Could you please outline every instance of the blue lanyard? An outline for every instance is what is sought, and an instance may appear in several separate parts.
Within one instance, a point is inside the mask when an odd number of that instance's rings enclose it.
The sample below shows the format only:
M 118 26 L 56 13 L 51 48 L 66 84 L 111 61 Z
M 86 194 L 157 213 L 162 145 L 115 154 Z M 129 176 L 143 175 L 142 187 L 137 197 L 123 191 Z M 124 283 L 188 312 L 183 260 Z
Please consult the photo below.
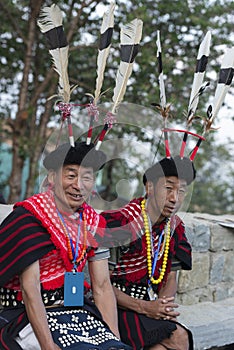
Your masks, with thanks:
M 77 236 L 76 243 L 76 248 L 74 249 L 72 238 L 69 233 L 69 231 L 65 221 L 62 215 L 57 208 L 57 212 L 65 228 L 68 235 L 72 251 L 73 261 L 72 261 L 74 264 L 73 269 L 76 270 L 77 264 L 76 266 L 76 261 L 78 256 L 79 242 L 80 238 L 80 234 L 81 230 L 80 229 L 82 221 L 82 213 L 81 211 L 79 215 L 80 219 L 80 224 L 78 224 Z
M 156 265 L 158 258 L 158 256 L 162 240 L 162 239 L 164 232 L 164 228 L 160 235 L 158 240 L 158 244 L 157 248 L 154 253 L 153 262 L 151 274 L 151 276 L 154 276 L 154 272 L 155 272 Z M 152 249 L 153 247 L 153 241 L 152 243 Z

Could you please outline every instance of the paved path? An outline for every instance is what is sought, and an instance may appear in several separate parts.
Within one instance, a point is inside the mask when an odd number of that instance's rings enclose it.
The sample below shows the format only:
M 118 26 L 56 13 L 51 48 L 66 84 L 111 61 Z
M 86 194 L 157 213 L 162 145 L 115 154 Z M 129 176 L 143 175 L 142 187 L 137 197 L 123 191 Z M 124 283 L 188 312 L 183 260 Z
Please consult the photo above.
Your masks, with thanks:
M 234 302 L 234 298 L 229 298 L 222 301 L 216 302 L 215 303 L 209 302 L 204 302 L 196 305 L 180 306 L 179 311 L 182 313 L 178 320 L 188 326 L 192 332 L 194 337 L 195 346 L 195 350 L 201 350 L 208 349 L 212 347 L 221 347 L 228 344 L 234 344 Z

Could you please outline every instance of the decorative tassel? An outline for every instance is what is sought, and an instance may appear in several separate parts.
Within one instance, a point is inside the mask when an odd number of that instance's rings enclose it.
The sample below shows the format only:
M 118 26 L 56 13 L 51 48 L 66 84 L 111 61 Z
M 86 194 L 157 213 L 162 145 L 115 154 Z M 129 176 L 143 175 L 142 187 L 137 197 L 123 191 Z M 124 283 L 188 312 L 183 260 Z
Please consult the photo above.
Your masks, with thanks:
M 134 60 L 138 52 L 140 40 L 141 40 L 143 23 L 140 19 L 135 19 L 129 23 L 121 28 L 121 32 L 120 36 L 121 46 L 120 54 L 121 60 L 116 79 L 116 85 L 114 91 L 113 99 L 113 104 L 111 112 L 108 111 L 105 124 L 98 138 L 96 149 L 100 149 L 99 148 L 102 142 L 100 139 L 100 135 L 104 139 L 106 132 L 112 127 L 114 121 L 114 117 L 117 113 L 118 108 L 123 99 L 126 89 L 128 80 L 132 72 Z
M 89 109 L 90 121 L 86 144 L 90 144 L 91 140 L 94 121 L 98 118 L 98 114 L 97 104 L 99 100 L 104 77 L 104 73 L 108 56 L 110 51 L 112 34 L 113 34 L 114 20 L 114 14 L 115 2 L 112 2 L 109 7 L 109 8 L 104 14 L 100 32 L 101 34 L 99 44 L 97 62 L 97 71 L 96 86 L 95 93 L 93 98 L 93 102 L 90 104 Z
M 37 22 L 39 27 L 41 31 L 45 36 L 48 42 L 49 46 L 49 52 L 52 57 L 53 67 L 59 76 L 59 82 L 58 93 L 57 95 L 62 102 L 59 104 L 59 108 L 62 112 L 62 122 L 67 119 L 68 124 L 70 144 L 74 147 L 74 140 L 71 123 L 71 112 L 67 113 L 67 111 L 71 109 L 69 105 L 70 97 L 71 93 L 75 87 L 71 88 L 69 83 L 68 72 L 68 54 L 69 48 L 62 24 L 63 21 L 61 9 L 56 5 L 54 4 L 49 7 L 45 7 L 41 10 L 39 19 Z M 65 112 L 62 111 L 67 110 Z

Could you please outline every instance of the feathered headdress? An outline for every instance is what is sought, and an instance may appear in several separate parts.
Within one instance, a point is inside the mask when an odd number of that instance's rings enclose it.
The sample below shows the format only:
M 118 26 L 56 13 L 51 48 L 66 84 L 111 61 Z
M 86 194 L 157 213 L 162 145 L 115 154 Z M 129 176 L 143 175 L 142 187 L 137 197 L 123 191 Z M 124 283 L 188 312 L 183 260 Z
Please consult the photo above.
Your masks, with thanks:
M 219 73 L 219 77 L 214 96 L 213 100 L 213 104 L 208 107 L 207 111 L 207 115 L 204 119 L 203 133 L 203 137 L 207 133 L 212 129 L 212 124 L 220 109 L 224 101 L 225 97 L 227 93 L 230 88 L 232 82 L 234 71 L 234 47 L 228 49 L 224 55 L 221 65 Z M 194 159 L 202 141 L 202 137 L 197 143 L 192 152 L 190 159 L 194 161 Z
M 158 29 L 157 34 L 157 38 L 156 43 L 157 47 L 157 51 L 158 71 L 158 76 L 160 95 L 160 105 L 157 105 L 157 106 L 160 110 L 161 113 L 165 120 L 166 118 L 167 120 L 169 109 L 168 107 L 167 109 L 165 87 L 163 73 L 162 54 L 161 44 L 160 37 L 160 32 Z
M 40 13 L 39 19 L 37 22 L 39 27 L 41 31 L 45 36 L 48 42 L 49 48 L 49 52 L 52 57 L 53 65 L 54 70 L 56 71 L 59 77 L 58 94 L 50 97 L 51 98 L 56 97 L 60 100 L 59 107 L 62 113 L 62 119 L 61 128 L 65 119 L 67 119 L 69 136 L 70 143 L 73 148 L 74 146 L 74 140 L 71 121 L 71 111 L 70 96 L 72 92 L 76 86 L 71 87 L 69 83 L 68 70 L 68 60 L 69 46 L 64 32 L 63 25 L 63 17 L 60 8 L 54 4 L 49 7 L 43 7 Z
M 168 132 L 172 131 L 184 133 L 180 151 L 180 157 L 183 159 L 188 135 L 191 135 L 198 138 L 197 144 L 192 151 L 190 156 L 190 160 L 193 161 L 200 145 L 203 139 L 205 141 L 205 133 L 211 129 L 211 125 L 221 106 L 232 81 L 233 76 L 234 58 L 234 48 L 228 50 L 224 57 L 221 67 L 218 84 L 216 90 L 213 105 L 208 107 L 207 114 L 207 118 L 204 119 L 204 130 L 201 136 L 191 132 L 187 129 L 185 130 L 166 128 L 166 121 L 168 117 L 168 106 L 166 106 L 166 101 L 164 83 L 162 76 L 162 71 L 161 48 L 160 41 L 158 32 L 157 44 L 158 48 L 157 59 L 158 57 L 159 75 L 160 101 L 160 110 L 161 114 L 164 119 L 164 126 L 163 130 L 164 134 L 165 151 L 167 159 L 171 157 L 168 139 Z M 195 114 L 199 100 L 199 98 L 209 84 L 208 82 L 203 83 L 204 77 L 209 55 L 210 49 L 211 33 L 208 31 L 200 45 L 197 57 L 197 62 L 192 87 L 186 119 L 188 128 L 192 123 L 193 119 L 196 117 Z
M 104 14 L 100 32 L 100 38 L 98 50 L 97 65 L 97 70 L 96 87 L 95 91 L 94 96 L 91 95 L 93 101 L 89 104 L 88 109 L 88 113 L 90 117 L 90 121 L 89 128 L 87 136 L 86 144 L 90 144 L 92 135 L 93 124 L 95 119 L 97 121 L 99 113 L 98 110 L 97 105 L 101 95 L 101 90 L 103 82 L 105 69 L 107 60 L 110 50 L 111 45 L 111 41 L 114 25 L 114 16 L 115 2 L 112 2 L 109 7 L 109 8 Z
M 210 84 L 207 82 L 203 83 L 206 68 L 210 51 L 211 36 L 211 32 L 209 31 L 208 31 L 200 45 L 198 52 L 197 59 L 196 67 L 191 91 L 188 109 L 187 118 L 187 124 L 189 125 L 192 121 L 195 115 L 195 112 L 197 108 L 199 100 L 200 95 L 204 92 L 205 88 Z
M 69 48 L 63 28 L 62 23 L 62 13 L 57 5 L 54 4 L 50 7 L 44 7 L 41 11 L 38 24 L 42 33 L 45 34 L 49 44 L 49 51 L 52 57 L 54 68 L 59 76 L 59 85 L 57 97 L 61 100 L 59 107 L 62 112 L 62 120 L 61 127 L 64 120 L 67 119 L 68 125 L 70 143 L 74 148 L 74 141 L 71 122 L 71 111 L 72 105 L 70 102 L 70 95 L 75 87 L 71 87 L 69 83 L 68 72 L 68 54 Z M 117 76 L 113 99 L 113 106 L 112 111 L 107 113 L 107 116 L 104 121 L 104 125 L 103 129 L 94 142 L 96 150 L 98 150 L 108 129 L 112 126 L 119 105 L 123 99 L 128 80 L 132 72 L 133 64 L 138 51 L 138 48 L 142 33 L 142 20 L 135 19 L 134 21 L 121 28 L 121 61 Z M 97 105 L 101 95 L 101 91 L 106 63 L 111 44 L 111 40 L 114 24 L 114 14 L 115 2 L 112 2 L 104 15 L 101 28 L 101 36 L 98 50 L 97 65 L 97 71 L 96 86 L 94 96 L 91 95 L 92 101 L 88 106 L 88 113 L 90 117 L 90 122 L 86 143 L 88 146 L 91 142 L 92 132 L 94 120 L 98 117 L 98 110 Z
M 162 53 L 160 37 L 160 32 L 158 29 L 157 34 L 157 39 L 156 43 L 157 47 L 157 52 L 158 72 L 158 77 L 160 96 L 160 104 L 156 104 L 156 106 L 160 111 L 161 114 L 163 118 L 163 123 L 164 129 L 163 127 L 164 135 L 164 141 L 165 147 L 166 157 L 170 157 L 170 151 L 168 139 L 168 135 L 166 127 L 167 120 L 169 115 L 170 105 L 166 105 L 166 97 L 164 79 L 163 74 Z
M 190 97 L 188 108 L 187 117 L 186 115 L 187 121 L 187 127 L 192 123 L 192 121 L 195 117 L 195 113 L 199 102 L 199 98 L 205 90 L 209 83 L 209 82 L 203 83 L 206 68 L 210 51 L 211 36 L 211 32 L 209 30 L 206 34 L 199 47 L 196 66 L 194 76 Z M 200 135 L 192 133 L 187 130 L 184 133 L 183 139 L 180 151 L 180 157 L 183 158 L 184 156 L 185 149 L 188 136 L 189 133 L 199 139 L 198 141 L 201 142 L 202 138 Z
M 107 132 L 112 126 L 114 122 L 119 106 L 123 99 L 126 89 L 129 77 L 130 77 L 133 69 L 133 64 L 136 56 L 138 52 L 140 40 L 141 40 L 143 23 L 140 19 L 135 19 L 121 28 L 120 39 L 120 58 L 121 60 L 117 74 L 116 81 L 116 85 L 114 89 L 113 99 L 112 97 L 113 105 L 111 111 L 108 112 L 106 117 L 104 126 L 97 140 L 96 149 L 100 149 L 99 148 Z

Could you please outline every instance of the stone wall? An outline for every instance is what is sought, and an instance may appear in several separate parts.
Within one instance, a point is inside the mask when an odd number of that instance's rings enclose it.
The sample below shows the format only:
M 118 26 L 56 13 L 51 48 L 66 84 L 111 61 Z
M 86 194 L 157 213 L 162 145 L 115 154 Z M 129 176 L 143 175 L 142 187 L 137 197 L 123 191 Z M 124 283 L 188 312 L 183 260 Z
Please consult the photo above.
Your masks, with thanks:
M 187 235 L 193 249 L 193 266 L 192 271 L 180 271 L 178 278 L 178 287 L 177 300 L 180 305 L 190 305 L 205 302 L 215 302 L 234 297 L 234 219 L 234 215 L 215 216 L 206 214 L 194 213 L 195 214 L 187 213 L 181 216 L 185 222 Z

